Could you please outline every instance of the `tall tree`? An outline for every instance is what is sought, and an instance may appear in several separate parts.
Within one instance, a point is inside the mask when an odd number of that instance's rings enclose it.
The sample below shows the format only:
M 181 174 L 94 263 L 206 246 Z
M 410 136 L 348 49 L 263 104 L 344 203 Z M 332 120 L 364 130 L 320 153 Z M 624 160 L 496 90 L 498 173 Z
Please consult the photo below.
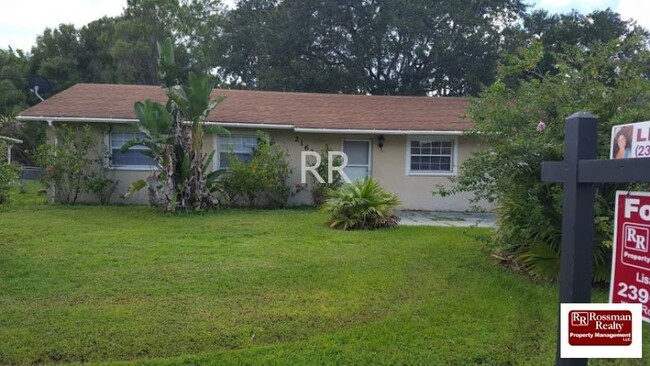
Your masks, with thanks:
M 224 39 L 227 47 L 221 60 L 224 78 L 238 81 L 245 85 L 267 89 L 315 91 L 336 91 L 379 94 L 402 94 L 421 95 L 429 93 L 459 95 L 474 94 L 493 80 L 501 39 L 501 29 L 516 20 L 525 7 L 520 0 L 500 0 L 459 2 L 448 0 L 434 2 L 422 0 L 352 0 L 329 2 L 314 0 L 244 0 L 230 15 L 224 29 Z
M 36 45 L 32 47 L 31 68 L 32 73 L 42 75 L 50 79 L 53 85 L 53 92 L 57 92 L 65 89 L 79 82 L 83 81 L 83 70 L 80 69 L 79 58 L 83 50 L 79 41 L 79 31 L 71 24 L 61 24 L 59 27 L 54 29 L 46 28 L 43 34 L 37 37 Z
M 83 51 L 79 56 L 78 64 L 81 70 L 83 70 L 83 81 L 95 83 L 113 83 L 117 81 L 117 73 L 114 59 L 110 51 L 116 39 L 116 25 L 120 18 L 115 18 L 103 17 L 88 24 L 80 29 L 79 34 L 79 39 L 80 45 Z
M 28 105 L 28 100 L 25 88 L 29 69 L 29 59 L 21 50 L 15 51 L 11 48 L 7 50 L 0 50 L 0 115 L 8 115 L 17 112 Z
M 179 46 L 185 48 L 189 58 L 189 64 L 192 69 L 199 73 L 204 73 L 209 72 L 216 66 L 215 61 L 221 51 L 219 41 L 222 31 L 222 26 L 225 21 L 225 8 L 220 0 L 181 0 L 179 9 L 176 33 L 180 35 L 178 40 Z
M 516 52 L 517 47 L 526 46 L 531 39 L 538 39 L 543 47 L 545 53 L 537 66 L 538 74 L 554 73 L 558 71 L 556 66 L 566 54 L 574 52 L 575 47 L 586 50 L 601 44 L 616 40 L 624 40 L 637 34 L 647 37 L 648 33 L 633 22 L 622 20 L 619 14 L 610 9 L 594 11 L 588 14 L 581 14 L 575 11 L 565 14 L 550 14 L 545 11 L 536 11 L 523 15 L 522 27 L 510 29 L 513 42 L 510 42 L 508 52 Z
M 115 40 L 111 48 L 111 54 L 115 60 L 118 82 L 155 85 L 159 84 L 157 68 L 157 62 L 156 45 L 163 42 L 167 38 L 173 36 L 172 31 L 175 27 L 177 19 L 173 16 L 179 11 L 178 0 L 128 0 L 123 16 L 117 22 L 115 28 Z
M 183 71 L 181 75 L 186 75 L 190 71 L 204 72 L 214 66 L 208 61 L 215 52 L 214 48 L 215 38 L 219 34 L 218 26 L 222 9 L 219 1 L 211 0 L 144 0 L 128 0 L 124 13 L 115 23 L 115 38 L 110 50 L 116 69 L 116 81 L 122 83 L 159 84 L 157 65 L 156 45 L 168 38 L 172 39 L 175 45 L 176 61 Z

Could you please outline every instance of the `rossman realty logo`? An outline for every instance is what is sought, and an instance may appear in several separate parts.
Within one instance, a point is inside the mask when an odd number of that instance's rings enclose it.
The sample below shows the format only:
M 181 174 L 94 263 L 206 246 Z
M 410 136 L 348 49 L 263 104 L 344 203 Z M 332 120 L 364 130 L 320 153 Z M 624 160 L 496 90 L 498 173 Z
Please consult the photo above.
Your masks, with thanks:
M 627 223 L 623 225 L 624 237 L 624 245 L 626 249 L 637 251 L 643 253 L 648 253 L 648 240 L 650 237 L 650 231 L 646 225 L 643 225 Z
M 590 311 L 569 311 L 569 344 L 575 346 L 579 345 L 598 346 L 629 346 L 632 342 L 632 312 L 624 310 L 612 311 L 614 310 L 594 310 Z
M 561 358 L 640 358 L 642 349 L 641 344 L 641 304 L 561 304 Z

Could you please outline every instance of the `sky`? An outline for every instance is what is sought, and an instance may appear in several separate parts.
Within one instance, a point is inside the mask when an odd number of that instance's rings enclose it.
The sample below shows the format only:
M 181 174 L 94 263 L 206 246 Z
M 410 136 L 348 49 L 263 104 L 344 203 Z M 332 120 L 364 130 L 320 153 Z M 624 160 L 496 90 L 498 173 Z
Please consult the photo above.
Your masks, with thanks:
M 2 15 L 0 15 L 0 49 L 5 49 L 10 46 L 14 49 L 30 50 L 35 43 L 36 37 L 43 32 L 46 27 L 55 28 L 62 23 L 72 23 L 78 28 L 103 16 L 115 16 L 121 14 L 127 0 L 1 0 Z M 597 9 L 603 9 L 610 8 L 620 13 L 624 19 L 632 18 L 645 27 L 650 29 L 650 1 L 646 0 L 524 0 L 536 9 L 545 9 L 552 13 L 565 13 L 574 8 L 582 13 L 587 13 Z M 235 0 L 225 0 L 226 4 L 232 5 Z

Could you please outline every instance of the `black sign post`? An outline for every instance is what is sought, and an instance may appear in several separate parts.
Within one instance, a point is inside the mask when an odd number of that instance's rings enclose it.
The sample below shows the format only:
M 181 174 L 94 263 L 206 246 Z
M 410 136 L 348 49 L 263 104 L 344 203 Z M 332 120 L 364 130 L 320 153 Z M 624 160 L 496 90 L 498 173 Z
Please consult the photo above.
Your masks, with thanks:
M 595 185 L 601 183 L 619 183 L 650 182 L 650 159 L 597 160 L 597 118 L 589 113 L 579 112 L 568 117 L 565 126 L 565 160 L 560 162 L 542 162 L 542 181 L 547 182 L 563 183 L 563 210 L 561 256 L 560 293 L 560 303 L 591 303 L 593 253 L 594 249 Z M 565 366 L 588 365 L 588 359 L 560 359 L 560 337 L 558 324 L 557 356 L 555 364 Z

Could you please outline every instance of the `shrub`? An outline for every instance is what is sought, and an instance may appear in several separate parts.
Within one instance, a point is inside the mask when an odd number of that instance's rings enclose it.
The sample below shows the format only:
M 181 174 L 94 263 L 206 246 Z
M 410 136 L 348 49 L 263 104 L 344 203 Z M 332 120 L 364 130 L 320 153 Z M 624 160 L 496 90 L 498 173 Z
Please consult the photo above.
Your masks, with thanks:
M 10 194 L 11 187 L 18 182 L 18 170 L 14 165 L 4 163 L 0 163 L 0 205 L 10 203 L 11 199 Z
M 100 147 L 101 150 L 91 149 L 92 163 L 87 169 L 85 180 L 85 191 L 96 196 L 100 203 L 106 205 L 110 203 L 111 196 L 115 193 L 119 181 L 115 179 L 115 171 L 107 168 L 107 162 L 112 158 L 108 146 L 103 141 L 106 139 L 102 139 L 102 143 L 96 145 Z
M 37 162 L 46 168 L 42 180 L 43 184 L 53 193 L 55 202 L 66 204 L 74 204 L 86 187 L 86 176 L 88 167 L 92 164 L 92 159 L 89 155 L 90 149 L 96 142 L 91 133 L 90 127 L 86 125 L 80 128 L 63 124 L 55 128 L 57 144 L 46 144 L 39 147 L 37 154 Z
M 64 124 L 56 127 L 54 131 L 57 140 L 56 144 L 47 144 L 40 146 L 37 152 L 38 163 L 46 168 L 42 180 L 45 186 L 53 193 L 55 203 L 74 204 L 81 193 L 90 193 L 96 195 L 101 204 L 108 204 L 112 195 L 115 191 L 118 181 L 112 178 L 113 172 L 106 169 L 105 162 L 109 158 L 108 149 L 100 136 L 94 136 L 90 126 L 86 125 L 80 127 Z
M 94 194 L 99 200 L 101 204 L 109 204 L 111 197 L 115 191 L 117 187 L 118 181 L 107 177 L 105 169 L 98 169 L 98 171 L 90 174 L 87 178 L 86 183 L 86 187 L 88 192 Z
M 223 179 L 223 184 L 226 191 L 233 203 L 243 199 L 251 208 L 254 207 L 258 196 L 261 194 L 262 188 L 261 180 L 257 179 L 256 175 L 258 167 L 255 165 L 240 161 L 235 154 L 231 154 L 228 159 L 229 163 L 228 170 Z
M 235 202 L 238 198 L 243 198 L 250 207 L 255 207 L 262 202 L 266 207 L 277 208 L 285 207 L 290 194 L 290 187 L 286 184 L 291 172 L 288 153 L 272 141 L 263 132 L 258 132 L 258 143 L 253 152 L 252 160 L 243 163 L 232 153 L 229 159 L 229 168 L 224 180 L 225 189 Z
M 399 220 L 395 213 L 395 207 L 400 204 L 397 196 L 386 191 L 374 178 L 369 177 L 363 180 L 356 180 L 351 183 L 342 185 L 339 189 L 329 191 L 325 203 L 321 206 L 321 210 L 332 215 L 327 224 L 331 227 L 345 230 L 360 229 L 371 229 L 396 226 Z
M 624 42 L 618 41 L 597 45 L 588 49 L 572 49 L 557 66 L 558 73 L 541 75 L 536 68 L 544 54 L 540 44 L 535 43 L 517 58 L 512 58 L 511 65 L 502 68 L 498 81 L 484 91 L 480 98 L 472 99 L 468 115 L 477 123 L 470 134 L 483 140 L 490 149 L 476 152 L 462 164 L 454 191 L 472 191 L 476 198 L 495 202 L 500 223 L 493 238 L 493 249 L 518 264 L 534 276 L 553 279 L 559 275 L 560 261 L 562 186 L 558 184 L 548 184 L 541 181 L 541 162 L 563 160 L 565 118 L 577 111 L 587 111 L 599 116 L 599 156 L 607 159 L 609 155 L 610 133 L 613 125 L 650 119 L 650 85 L 647 81 L 647 66 L 650 61 L 650 53 L 639 40 L 630 39 Z M 598 188 L 596 207 L 596 231 L 594 258 L 594 281 L 605 281 L 609 279 L 614 193 L 617 189 L 632 189 L 630 185 L 603 185 Z M 514 85 L 506 81 L 522 73 L 529 77 Z M 436 193 L 447 194 L 443 188 Z

